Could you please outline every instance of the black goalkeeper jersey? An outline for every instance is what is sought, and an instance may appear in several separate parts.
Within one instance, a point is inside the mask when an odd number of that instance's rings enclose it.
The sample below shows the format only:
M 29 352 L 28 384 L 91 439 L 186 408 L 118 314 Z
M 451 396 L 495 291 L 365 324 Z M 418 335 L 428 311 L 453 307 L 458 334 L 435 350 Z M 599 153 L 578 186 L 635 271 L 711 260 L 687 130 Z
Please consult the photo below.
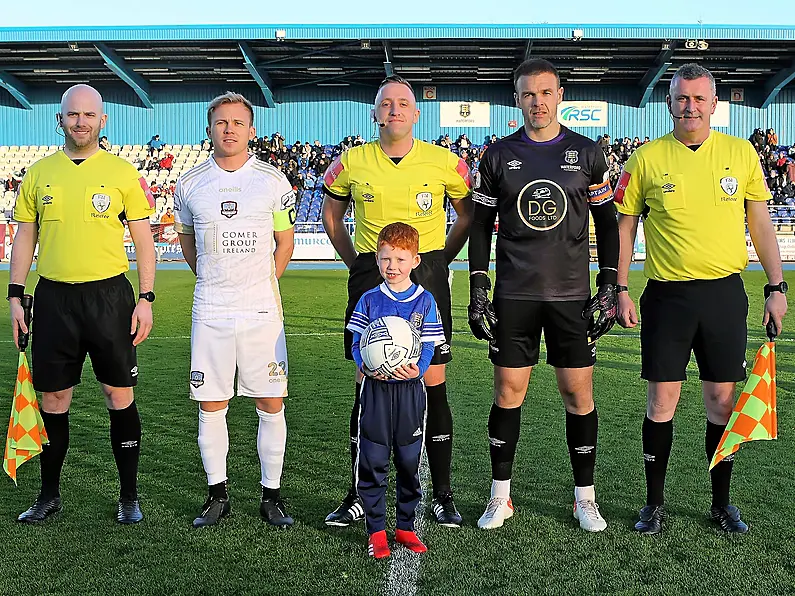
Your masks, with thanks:
M 479 210 L 487 208 L 500 217 L 496 249 L 496 280 L 495 295 L 505 298 L 548 301 L 584 299 L 590 296 L 589 259 L 589 205 L 596 206 L 612 201 L 606 159 L 601 149 L 589 139 L 562 126 L 557 138 L 544 142 L 536 142 L 529 139 L 523 128 L 492 145 L 484 152 L 476 178 L 473 198 Z

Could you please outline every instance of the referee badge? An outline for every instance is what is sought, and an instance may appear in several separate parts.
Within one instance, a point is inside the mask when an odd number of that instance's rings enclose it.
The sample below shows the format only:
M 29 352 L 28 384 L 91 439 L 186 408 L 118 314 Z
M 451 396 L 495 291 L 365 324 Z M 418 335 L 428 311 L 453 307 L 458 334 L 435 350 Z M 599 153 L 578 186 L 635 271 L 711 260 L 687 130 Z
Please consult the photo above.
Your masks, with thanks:
M 421 192 L 416 194 L 416 202 L 420 209 L 424 212 L 429 210 L 432 206 L 433 196 L 431 192 Z
M 720 186 L 729 196 L 733 196 L 736 192 L 738 188 L 738 180 L 734 177 L 725 177 L 720 180 Z
M 95 210 L 99 213 L 103 213 L 109 209 L 111 201 L 111 198 L 108 194 L 97 193 L 92 196 L 92 204 Z

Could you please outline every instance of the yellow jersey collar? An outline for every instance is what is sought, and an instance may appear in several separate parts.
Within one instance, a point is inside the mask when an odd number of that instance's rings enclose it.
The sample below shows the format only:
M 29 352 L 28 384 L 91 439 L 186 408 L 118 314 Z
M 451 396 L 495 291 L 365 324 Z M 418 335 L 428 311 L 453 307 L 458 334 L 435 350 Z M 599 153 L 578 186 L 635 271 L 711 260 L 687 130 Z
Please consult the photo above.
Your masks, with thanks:
M 670 137 L 673 142 L 678 145 L 687 150 L 689 153 L 694 154 L 698 153 L 702 148 L 711 144 L 712 140 L 715 135 L 714 131 L 710 128 L 709 134 L 707 138 L 702 142 L 700 146 L 696 151 L 692 151 L 688 146 L 683 143 L 674 135 L 673 130 L 670 134 Z
M 385 160 L 389 162 L 392 166 L 397 168 L 406 161 L 410 159 L 416 152 L 419 144 L 415 138 L 412 138 L 412 147 L 406 155 L 402 157 L 400 163 L 396 164 L 395 163 L 390 156 L 387 155 L 383 149 L 380 144 L 380 140 L 376 139 L 374 142 L 376 145 L 376 150 L 381 156 Z

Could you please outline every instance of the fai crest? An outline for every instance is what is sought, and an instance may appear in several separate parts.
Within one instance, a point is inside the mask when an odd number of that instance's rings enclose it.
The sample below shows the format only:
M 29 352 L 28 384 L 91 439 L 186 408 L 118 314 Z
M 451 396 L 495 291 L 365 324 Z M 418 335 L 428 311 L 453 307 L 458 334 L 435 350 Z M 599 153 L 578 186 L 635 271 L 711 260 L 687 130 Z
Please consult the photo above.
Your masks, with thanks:
M 111 201 L 111 197 L 108 195 L 100 193 L 92 195 L 92 204 L 95 209 L 98 213 L 103 213 L 109 209 Z
M 738 188 L 738 180 L 734 177 L 725 177 L 720 180 L 720 186 L 729 196 L 733 196 L 736 192 Z
M 421 192 L 416 195 L 416 201 L 419 207 L 423 211 L 427 211 L 431 208 L 432 204 L 432 192 Z
M 236 201 L 225 201 L 221 203 L 221 214 L 227 218 L 231 218 L 238 213 L 238 205 Z
M 466 118 L 470 116 L 471 112 L 471 107 L 469 103 L 462 103 L 459 107 L 459 112 L 461 116 L 461 117 Z
M 578 151 L 574 150 L 567 150 L 564 154 L 564 158 L 565 162 L 572 165 L 578 163 Z

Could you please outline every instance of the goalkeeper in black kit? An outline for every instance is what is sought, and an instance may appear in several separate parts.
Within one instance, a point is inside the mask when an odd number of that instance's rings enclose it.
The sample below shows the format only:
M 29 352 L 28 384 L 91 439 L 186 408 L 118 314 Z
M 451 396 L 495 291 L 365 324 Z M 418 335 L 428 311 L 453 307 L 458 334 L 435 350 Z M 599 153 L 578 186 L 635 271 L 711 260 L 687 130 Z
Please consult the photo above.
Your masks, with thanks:
M 566 436 L 574 478 L 574 516 L 584 530 L 596 532 L 607 528 L 596 503 L 594 484 L 598 422 L 593 397 L 593 368 L 596 358 L 596 339 L 609 331 L 615 320 L 619 242 L 616 218 L 605 155 L 595 143 L 559 124 L 556 110 L 564 95 L 555 66 L 542 59 L 522 63 L 514 73 L 515 99 L 524 116 L 524 127 L 487 148 L 474 184 L 475 213 L 469 241 L 470 290 L 469 323 L 475 337 L 489 341 L 489 356 L 494 366 L 494 400 L 488 422 L 492 475 L 491 499 L 477 525 L 484 530 L 500 527 L 514 512 L 510 489 L 513 462 L 519 437 L 521 409 L 534 365 L 538 362 L 540 338 L 543 329 L 547 351 L 547 363 L 555 368 L 558 386 L 566 411 Z M 591 297 L 589 267 L 589 214 L 594 218 L 599 266 L 596 295 Z M 489 298 L 491 283 L 488 274 L 491 239 L 496 219 L 500 217 L 496 248 L 496 281 L 492 303 Z

